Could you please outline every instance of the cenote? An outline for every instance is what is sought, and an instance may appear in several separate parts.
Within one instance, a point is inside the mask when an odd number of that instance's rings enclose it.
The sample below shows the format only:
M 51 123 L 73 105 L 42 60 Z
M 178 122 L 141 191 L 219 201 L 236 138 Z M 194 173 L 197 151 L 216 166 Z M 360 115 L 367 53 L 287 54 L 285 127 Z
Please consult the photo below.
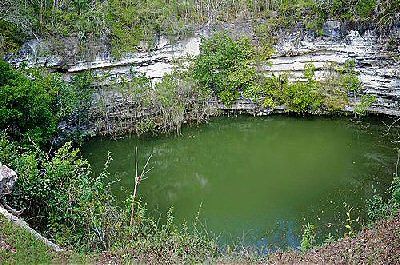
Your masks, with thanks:
M 303 225 L 310 223 L 317 227 L 320 243 L 330 235 L 336 238 L 344 235 L 348 211 L 354 221 L 359 216 L 359 221 L 352 224 L 355 228 L 366 219 L 367 211 L 366 200 L 376 192 L 384 195 L 392 180 L 395 165 L 396 155 L 387 136 L 382 135 L 384 127 L 378 118 L 369 118 L 357 124 L 348 118 L 271 116 L 266 118 L 244 116 L 214 118 L 209 123 L 196 126 L 186 126 L 180 135 L 163 135 L 155 137 L 128 137 L 116 140 L 101 138 L 94 138 L 83 146 L 83 154 L 98 172 L 102 169 L 109 150 L 113 158 L 109 170 L 115 179 L 121 179 L 113 188 L 122 202 L 132 191 L 134 174 L 134 149 L 138 146 L 141 166 L 145 163 L 147 156 L 154 154 L 150 165 L 154 168 L 140 186 L 139 194 L 150 210 L 151 214 L 158 215 L 165 214 L 171 206 L 174 210 L 175 223 L 193 222 L 199 212 L 201 223 L 216 234 L 221 245 L 236 242 L 246 245 L 269 250 L 277 248 L 299 247 Z

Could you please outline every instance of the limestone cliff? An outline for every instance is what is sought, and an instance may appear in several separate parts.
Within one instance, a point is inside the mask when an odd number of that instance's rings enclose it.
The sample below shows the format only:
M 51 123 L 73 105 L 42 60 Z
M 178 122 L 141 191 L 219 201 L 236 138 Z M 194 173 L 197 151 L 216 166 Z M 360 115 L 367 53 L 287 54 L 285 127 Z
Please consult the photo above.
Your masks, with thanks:
M 270 60 L 271 64 L 265 64 L 263 70 L 270 74 L 288 73 L 292 79 L 301 79 L 305 63 L 313 63 L 317 69 L 316 76 L 322 78 L 328 64 L 332 62 L 342 64 L 348 59 L 354 59 L 357 64 L 357 68 L 366 93 L 377 95 L 377 100 L 370 109 L 371 112 L 400 116 L 400 26 L 394 27 L 388 34 L 380 35 L 374 30 L 359 31 L 346 29 L 344 25 L 336 21 L 327 21 L 324 26 L 322 36 L 316 36 L 313 32 L 305 30 L 293 30 L 280 33 L 274 54 Z M 174 61 L 185 56 L 194 56 L 198 54 L 202 37 L 208 37 L 213 32 L 208 27 L 198 31 L 191 37 L 172 44 L 165 38 L 160 37 L 155 47 L 152 51 L 134 53 L 117 60 L 112 58 L 106 46 L 102 46 L 97 52 L 92 59 L 75 62 L 67 62 L 64 58 L 46 53 L 46 43 L 36 40 L 26 43 L 20 54 L 9 59 L 13 64 L 18 65 L 24 62 L 30 65 L 41 65 L 65 73 L 66 78 L 75 73 L 90 69 L 97 73 L 108 72 L 108 78 L 115 79 L 123 76 L 129 77 L 132 71 L 144 74 L 154 80 L 160 79 L 164 75 L 172 71 L 174 67 Z M 234 23 L 224 27 L 233 30 L 239 35 L 244 34 L 255 38 L 250 26 L 235 28 Z M 252 108 L 253 104 L 244 104 L 235 105 L 239 108 Z

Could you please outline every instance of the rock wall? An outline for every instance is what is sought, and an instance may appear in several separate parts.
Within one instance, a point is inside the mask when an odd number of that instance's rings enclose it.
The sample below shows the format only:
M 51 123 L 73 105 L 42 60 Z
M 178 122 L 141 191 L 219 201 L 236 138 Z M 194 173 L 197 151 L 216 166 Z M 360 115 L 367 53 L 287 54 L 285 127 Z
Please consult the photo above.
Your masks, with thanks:
M 296 79 L 302 78 L 302 71 L 306 63 L 312 62 L 317 67 L 316 77 L 322 77 L 328 63 L 337 63 L 341 64 L 350 59 L 354 59 L 357 64 L 356 68 L 360 75 L 366 94 L 373 94 L 377 96 L 377 101 L 369 110 L 373 112 L 386 114 L 400 116 L 400 27 L 394 28 L 387 37 L 381 38 L 372 30 L 361 32 L 353 30 L 348 31 L 342 29 L 342 25 L 338 22 L 330 21 L 325 24 L 324 29 L 324 36 L 320 37 L 315 37 L 311 34 L 303 34 L 300 32 L 295 32 L 279 39 L 279 43 L 276 46 L 276 52 L 271 60 L 272 66 L 264 68 L 273 73 L 290 73 Z
M 275 53 L 270 61 L 271 65 L 266 64 L 263 70 L 270 74 L 288 73 L 291 79 L 303 79 L 304 64 L 312 63 L 317 67 L 316 77 L 323 78 L 325 69 L 329 63 L 336 63 L 341 64 L 350 59 L 354 59 L 357 64 L 357 68 L 366 93 L 377 95 L 377 100 L 370 109 L 371 112 L 400 116 L 400 25 L 394 28 L 382 38 L 373 30 L 368 30 L 363 32 L 355 30 L 347 30 L 345 26 L 335 21 L 329 21 L 324 25 L 323 36 L 316 36 L 312 32 L 304 30 L 294 30 L 281 33 L 275 49 Z M 160 38 L 155 48 L 149 52 L 140 52 L 128 55 L 119 60 L 112 59 L 107 50 L 100 50 L 94 60 L 67 63 L 61 58 L 46 54 L 41 56 L 38 50 L 45 50 L 41 41 L 33 41 L 26 44 L 20 55 L 10 61 L 16 65 L 26 62 L 30 65 L 42 65 L 57 70 L 62 70 L 67 78 L 76 73 L 90 69 L 99 74 L 107 73 L 109 79 L 117 79 L 123 77 L 129 78 L 134 73 L 142 73 L 156 82 L 166 74 L 172 72 L 176 60 L 199 54 L 202 35 L 208 37 L 213 32 L 208 27 L 198 31 L 193 37 L 171 44 L 166 38 Z M 247 35 L 254 38 L 256 37 L 248 23 L 246 26 L 232 24 L 224 27 L 232 31 L 236 31 L 237 35 Z M 238 109 L 248 111 L 254 104 L 244 102 L 233 106 Z

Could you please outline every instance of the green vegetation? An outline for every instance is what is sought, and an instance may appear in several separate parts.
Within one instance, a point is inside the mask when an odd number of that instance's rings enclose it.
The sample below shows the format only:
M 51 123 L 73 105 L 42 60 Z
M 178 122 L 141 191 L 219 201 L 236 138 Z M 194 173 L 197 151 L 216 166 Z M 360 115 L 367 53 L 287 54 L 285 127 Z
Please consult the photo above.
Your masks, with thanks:
M 194 64 L 193 75 L 198 82 L 200 87 L 207 89 L 215 93 L 224 103 L 229 105 L 235 101 L 243 91 L 255 85 L 256 70 L 254 66 L 255 57 L 256 53 L 249 39 L 243 38 L 236 41 L 231 38 L 225 33 L 215 34 L 212 38 L 202 41 L 200 54 L 196 59 Z
M 78 150 L 73 150 L 69 142 L 55 152 L 54 156 L 50 158 L 42 151 L 33 149 L 18 153 L 18 147 L 3 135 L 1 141 L 1 156 L 3 161 L 16 169 L 20 175 L 10 202 L 17 209 L 27 209 L 25 214 L 31 217 L 30 223 L 35 227 L 46 228 L 45 232 L 62 245 L 73 245 L 85 249 L 91 247 L 96 248 L 96 228 L 106 216 L 105 211 L 107 204 L 112 202 L 105 181 L 106 174 L 104 173 L 96 177 L 92 175 L 89 164 L 78 157 Z
M 399 162 L 397 162 L 395 175 L 388 193 L 389 193 L 388 198 L 377 194 L 373 195 L 368 201 L 368 218 L 370 225 L 382 219 L 393 217 L 397 213 L 400 208 L 400 179 L 398 173 Z M 400 157 L 400 149 L 397 149 L 398 157 Z
M 320 107 L 322 102 L 322 98 L 319 85 L 315 79 L 315 67 L 311 64 L 306 64 L 304 70 L 304 77 L 308 80 L 305 82 L 295 82 L 283 88 L 283 102 L 290 110 L 295 112 L 314 111 Z
M 46 76 L 42 75 L 37 71 L 33 71 L 31 77 L 12 69 L 7 63 L 0 61 L 0 84 L 1 88 L 0 93 L 0 99 L 1 103 L 0 112 L 0 127 L 4 130 L 8 129 L 14 138 L 32 138 L 36 141 L 49 140 L 56 130 L 57 123 L 56 97 L 59 87 L 59 80 L 50 75 Z
M 89 102 L 87 83 L 87 77 L 77 75 L 70 84 L 62 80 L 61 75 L 55 74 L 49 74 L 39 69 L 23 70 L 15 70 L 4 61 L 0 61 L 0 128 L 8 132 L 11 137 L 16 140 L 20 140 L 26 143 L 32 141 L 40 145 L 47 143 L 55 136 L 59 122 L 69 117 L 73 114 L 79 114 L 79 120 L 84 118 L 82 111 L 84 111 L 83 105 Z
M 315 226 L 311 224 L 308 224 L 304 226 L 303 233 L 301 241 L 301 250 L 304 251 L 308 250 L 316 246 L 316 237 Z
M 288 111 L 299 113 L 323 111 L 335 111 L 342 110 L 348 103 L 348 95 L 353 93 L 354 97 L 361 92 L 361 83 L 355 70 L 355 61 L 348 61 L 342 66 L 333 66 L 327 77 L 320 81 L 315 78 L 315 66 L 307 63 L 304 68 L 304 80 L 294 81 L 289 81 L 289 76 L 285 75 L 267 77 L 256 71 L 257 62 L 256 58 L 260 56 L 260 52 L 255 49 L 247 38 L 235 40 L 225 33 L 220 33 L 202 42 L 200 55 L 194 61 L 193 76 L 201 89 L 209 90 L 225 104 L 229 105 L 241 97 L 249 98 L 265 107 L 274 108 L 281 105 L 285 106 Z M 267 52 L 264 56 L 269 57 Z
M 374 95 L 362 95 L 361 97 L 361 101 L 357 104 L 354 111 L 355 111 L 356 115 L 361 115 L 359 116 L 365 115 L 367 110 L 376 100 L 376 96 Z
M 45 244 L 39 241 L 35 238 L 28 232 L 21 228 L 17 227 L 12 223 L 1 215 L 0 216 L 0 264 L 50 264 L 55 254 L 51 252 Z
M 88 56 L 98 43 L 103 41 L 105 36 L 110 42 L 114 56 L 119 56 L 126 52 L 132 52 L 138 49 L 151 49 L 156 39 L 161 35 L 166 35 L 173 39 L 179 38 L 191 33 L 196 28 L 207 23 L 215 24 L 246 19 L 256 21 L 256 30 L 261 38 L 261 43 L 271 43 L 279 29 L 291 27 L 301 24 L 307 28 L 322 34 L 322 24 L 328 19 L 338 19 L 342 21 L 354 23 L 375 23 L 378 27 L 385 28 L 391 27 L 399 18 L 400 9 L 398 0 L 353 0 L 349 1 L 339 0 L 330 1 L 300 0 L 290 1 L 286 0 L 258 1 L 239 0 L 235 1 L 197 0 L 174 1 L 158 0 L 132 0 L 128 1 L 118 0 L 65 0 L 61 1 L 49 0 L 27 1 L 19 0 L 15 1 L 5 0 L 0 6 L 2 13 L 0 20 L 0 28 L 7 28 L 0 34 L 0 48 L 2 52 L 14 51 L 26 39 L 40 36 L 52 41 L 54 52 L 60 52 L 60 47 L 64 48 L 62 38 L 69 38 L 69 46 L 72 38 L 78 50 L 78 56 Z
M 23 30 L 13 23 L 8 21 L 2 20 L 0 18 L 0 55 L 5 53 L 8 52 L 17 52 L 20 46 L 23 44 L 27 37 L 26 33 Z
M 46 153 L 33 146 L 22 149 L 18 148 L 18 143 L 12 142 L 3 133 L 0 144 L 0 154 L 3 162 L 8 164 L 18 172 L 19 176 L 13 195 L 7 197 L 9 204 L 18 209 L 25 208 L 24 215 L 30 218 L 31 225 L 62 246 L 72 246 L 76 250 L 84 251 L 107 250 L 126 248 L 135 249 L 135 256 L 154 255 L 154 259 L 159 256 L 172 257 L 178 261 L 199 261 L 216 254 L 216 245 L 197 223 L 193 224 L 193 229 L 188 230 L 190 226 L 179 227 L 173 224 L 172 211 L 168 213 L 165 223 L 154 219 L 147 214 L 145 206 L 139 202 L 135 202 L 136 213 L 134 217 L 134 225 L 130 227 L 131 197 L 127 198 L 126 207 L 118 205 L 110 190 L 111 181 L 108 177 L 107 169 L 110 159 L 105 164 L 105 170 L 99 175 L 93 174 L 90 166 L 87 161 L 79 157 L 79 150 L 72 148 L 69 142 L 55 152 L 52 157 L 48 157 Z
M 209 117 L 210 112 L 207 100 L 208 100 L 211 94 L 207 91 L 199 89 L 190 72 L 177 70 L 169 74 L 165 75 L 161 81 L 153 85 L 150 79 L 140 74 L 133 73 L 131 78 L 114 81 L 110 81 L 108 85 L 102 88 L 98 91 L 99 98 L 97 102 L 94 106 L 94 117 L 98 117 L 95 123 L 98 131 L 103 134 L 125 134 L 130 131 L 138 135 L 146 133 L 154 133 L 175 131 L 179 135 L 181 126 L 185 122 L 200 122 L 205 120 Z M 112 120 L 108 118 L 114 111 L 120 107 L 124 109 L 132 104 L 134 108 L 130 108 L 126 117 L 128 121 L 121 119 Z M 109 91 L 118 93 L 112 95 L 106 94 Z

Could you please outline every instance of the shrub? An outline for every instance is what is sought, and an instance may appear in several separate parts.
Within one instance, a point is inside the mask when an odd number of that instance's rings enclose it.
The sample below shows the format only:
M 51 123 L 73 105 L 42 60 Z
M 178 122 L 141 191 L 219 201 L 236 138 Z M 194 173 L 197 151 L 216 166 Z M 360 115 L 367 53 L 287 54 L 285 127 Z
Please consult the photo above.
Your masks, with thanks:
M 346 91 L 351 92 L 355 94 L 361 91 L 362 87 L 362 86 L 361 82 L 359 78 L 359 74 L 355 71 L 356 64 L 355 60 L 346 60 L 346 61 L 342 67 L 337 68 L 337 70 L 340 75 L 341 84 L 345 89 Z
M 225 33 L 218 33 L 209 39 L 203 39 L 200 50 L 200 54 L 196 59 L 194 63 L 193 74 L 200 86 L 207 90 L 211 91 L 221 99 L 223 103 L 229 105 L 239 97 L 241 92 L 250 87 L 256 78 L 256 71 L 254 66 L 254 62 L 256 53 L 248 38 L 243 38 L 235 41 Z
M 261 78 L 256 82 L 260 84 L 255 84 L 248 87 L 244 94 L 247 97 L 261 104 L 265 107 L 269 107 L 273 108 L 278 105 L 284 105 L 291 111 L 299 113 L 317 111 L 323 103 L 323 97 L 321 90 L 320 83 L 315 80 L 315 67 L 311 64 L 306 64 L 304 71 L 304 76 L 307 81 L 301 81 L 289 82 L 288 77 L 284 75 Z
M 40 145 L 48 144 L 57 131 L 57 127 L 60 121 L 67 118 L 74 114 L 78 114 L 75 118 L 80 119 L 84 119 L 84 112 L 88 110 L 91 95 L 91 91 L 88 87 L 90 80 L 87 76 L 81 75 L 75 76 L 70 84 L 64 81 L 60 75 L 47 73 L 39 69 L 21 70 L 14 69 L 4 61 L 0 61 L 0 129 L 8 131 L 11 137 L 16 140 L 21 140 L 25 142 L 33 141 Z
M 397 213 L 400 208 L 400 179 L 397 175 L 397 167 L 396 172 L 391 184 L 389 190 L 388 190 L 390 194 L 389 198 L 385 200 L 382 196 L 375 194 L 367 200 L 368 214 L 368 222 L 373 223 L 381 219 L 389 217 Z M 398 154 L 400 157 L 400 152 L 398 149 Z M 396 168 L 398 165 L 396 163 Z
M 58 91 L 57 80 L 52 76 L 42 76 L 37 72 L 33 72 L 30 78 L 22 73 L 11 68 L 7 63 L 0 61 L 0 128 L 4 130 L 9 130 L 12 135 L 17 138 L 31 138 L 37 142 L 42 143 L 50 138 L 56 130 L 57 124 L 57 118 L 55 114 L 56 110 L 56 98 Z
M 306 83 L 296 82 L 295 83 L 288 85 L 284 92 L 284 98 L 285 106 L 287 106 L 289 110 L 299 113 L 310 111 L 316 111 L 321 105 L 321 101 L 320 94 Z
M 298 81 L 286 86 L 283 92 L 283 97 L 285 105 L 292 111 L 300 113 L 300 112 L 315 111 L 321 106 L 322 102 L 322 98 L 320 90 L 319 83 L 315 79 L 315 66 L 311 64 L 306 64 L 304 68 L 304 77 L 308 80 L 305 82 Z
M 367 210 L 368 222 L 373 223 L 377 221 L 385 218 L 389 215 L 390 215 L 392 210 L 389 204 L 385 202 L 381 195 L 375 194 L 372 197 L 367 200 L 368 212 Z
M 86 160 L 79 158 L 79 150 L 72 148 L 71 143 L 67 143 L 55 152 L 54 156 L 48 157 L 46 153 L 34 147 L 24 151 L 19 149 L 15 144 L 7 140 L 4 133 L 1 138 L 0 152 L 2 161 L 12 166 L 19 175 L 12 196 L 8 198 L 14 207 L 20 209 L 25 209 L 24 215 L 30 219 L 30 224 L 42 231 L 61 245 L 71 245 L 82 249 L 99 248 L 103 249 L 111 243 L 109 236 L 110 230 L 105 230 L 104 221 L 112 217 L 106 215 L 115 209 L 111 206 L 114 202 L 109 189 L 106 171 L 96 177 L 92 172 L 91 168 Z
M 361 100 L 355 107 L 354 111 L 356 115 L 361 115 L 359 116 L 365 115 L 368 109 L 376 100 L 376 96 L 375 95 L 371 95 L 367 94 L 361 96 Z
M 100 118 L 94 122 L 98 126 L 104 126 L 99 130 L 108 130 L 109 127 L 113 129 L 105 132 L 115 134 L 133 132 L 139 135 L 146 133 L 154 133 L 176 131 L 179 135 L 181 126 L 185 122 L 200 122 L 206 120 L 209 116 L 211 111 L 208 102 L 210 95 L 207 90 L 200 89 L 197 83 L 192 76 L 191 71 L 176 71 L 165 75 L 160 81 L 153 84 L 150 79 L 143 75 L 135 75 L 130 79 L 120 80 L 117 82 L 112 82 L 108 87 L 113 91 L 112 95 L 117 100 L 110 100 L 110 94 L 104 93 L 98 93 L 100 97 L 97 101 L 97 108 L 93 108 L 100 113 L 92 116 Z M 107 119 L 107 115 L 109 111 L 115 111 L 113 104 L 121 104 L 121 100 L 127 105 L 132 105 L 129 111 L 131 115 L 136 117 L 134 123 L 130 123 L 131 127 L 128 127 L 118 119 Z

